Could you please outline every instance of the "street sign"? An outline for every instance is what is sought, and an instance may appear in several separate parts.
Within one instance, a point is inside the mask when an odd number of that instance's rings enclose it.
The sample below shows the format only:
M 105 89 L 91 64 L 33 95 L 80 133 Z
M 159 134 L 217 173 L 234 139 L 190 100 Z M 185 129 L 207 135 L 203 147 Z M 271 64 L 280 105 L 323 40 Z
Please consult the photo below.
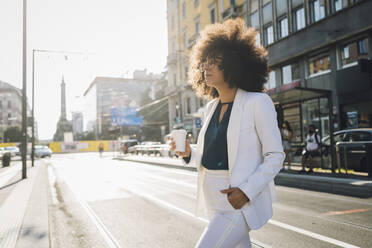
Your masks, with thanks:
M 196 128 L 201 128 L 202 124 L 201 118 L 197 117 L 196 119 L 195 117 L 195 124 Z

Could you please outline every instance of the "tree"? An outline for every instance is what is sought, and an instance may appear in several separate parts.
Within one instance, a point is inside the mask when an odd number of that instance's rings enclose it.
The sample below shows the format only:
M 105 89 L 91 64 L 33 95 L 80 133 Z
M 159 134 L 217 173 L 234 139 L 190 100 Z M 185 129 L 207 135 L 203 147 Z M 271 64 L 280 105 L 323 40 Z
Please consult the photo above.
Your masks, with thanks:
M 22 138 L 22 134 L 21 129 L 17 126 L 11 126 L 6 129 L 4 133 L 4 142 L 21 142 Z

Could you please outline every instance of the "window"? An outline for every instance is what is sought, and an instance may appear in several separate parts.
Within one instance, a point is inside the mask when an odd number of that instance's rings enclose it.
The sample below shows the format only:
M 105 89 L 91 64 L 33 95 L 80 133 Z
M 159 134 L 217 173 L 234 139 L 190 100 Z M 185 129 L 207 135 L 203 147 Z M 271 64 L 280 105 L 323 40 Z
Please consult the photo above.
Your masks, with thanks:
M 8 119 L 11 118 L 11 113 L 8 113 Z
M 278 21 L 278 38 L 280 39 L 285 37 L 288 36 L 288 18 L 286 17 L 283 18 Z
M 215 21 L 216 17 L 215 19 L 215 8 L 214 8 L 210 10 L 210 19 L 211 23 L 215 23 L 216 19 Z
M 199 34 L 200 28 L 200 23 L 198 19 L 196 22 L 195 20 L 195 34 Z
M 176 73 L 173 73 L 173 84 L 176 85 L 177 85 L 177 78 Z
M 221 13 L 225 12 L 224 11 L 224 0 L 220 0 L 219 6 L 220 12 Z
M 324 18 L 325 16 L 325 1 L 323 0 L 312 0 L 314 1 L 310 1 L 310 22 L 313 23 L 318 21 Z
M 349 135 L 350 142 L 365 141 L 372 141 L 372 138 L 370 133 L 366 132 L 351 132 L 350 137 Z
M 265 46 L 272 44 L 274 42 L 274 38 L 273 27 L 274 26 L 270 25 L 264 28 L 264 42 Z
M 331 69 L 331 64 L 329 55 L 321 55 L 323 56 L 319 56 L 311 58 L 310 58 L 308 62 L 309 68 L 309 75 L 316 75 L 316 74 L 328 71 Z
M 263 24 L 266 24 L 272 21 L 272 4 L 270 1 L 270 3 L 264 6 L 262 10 L 263 14 Z
M 199 0 L 194 0 L 194 6 L 195 8 L 198 7 L 199 4 Z
M 186 99 L 186 112 L 187 114 L 191 114 L 191 99 L 192 98 L 188 97 Z
M 184 30 L 183 35 L 183 47 L 186 48 L 187 46 L 187 39 L 186 30 Z
M 331 13 L 334 13 L 342 9 L 342 0 L 330 0 L 330 9 Z
M 251 26 L 254 28 L 259 29 L 260 25 L 259 20 L 259 13 L 257 10 L 255 13 L 251 14 L 250 18 L 251 20 Z
M 8 108 L 11 108 L 11 104 L 12 105 L 10 100 L 8 100 Z
M 267 80 L 266 86 L 268 90 L 275 88 L 276 86 L 275 72 L 274 70 L 270 72 L 269 75 L 268 82 Z
M 202 107 L 204 106 L 204 102 L 203 99 L 200 99 L 199 102 L 199 106 Z
M 185 77 L 187 80 L 188 76 L 188 66 L 185 66 L 184 69 Z
M 186 17 L 186 2 L 183 2 L 182 7 L 182 16 L 184 20 Z
M 291 83 L 295 81 L 300 79 L 300 74 L 299 65 L 298 63 L 294 63 L 294 64 L 287 65 L 282 67 L 282 83 L 285 84 Z
M 261 45 L 261 39 L 260 34 L 258 31 L 256 34 L 256 45 L 259 46 Z
M 368 50 L 369 52 L 368 43 L 368 39 L 361 39 L 361 40 L 350 43 L 346 45 L 341 48 L 341 62 L 342 66 L 356 62 L 360 59 L 364 58 L 367 59 L 368 57 Z
M 302 7 L 298 9 L 296 9 L 293 13 L 293 29 L 294 31 L 298 31 L 304 28 L 305 26 L 305 15 L 304 8 Z
M 230 0 L 230 4 L 231 6 L 235 6 L 235 0 Z
M 0 99 L 0 109 L 2 109 L 2 101 Z

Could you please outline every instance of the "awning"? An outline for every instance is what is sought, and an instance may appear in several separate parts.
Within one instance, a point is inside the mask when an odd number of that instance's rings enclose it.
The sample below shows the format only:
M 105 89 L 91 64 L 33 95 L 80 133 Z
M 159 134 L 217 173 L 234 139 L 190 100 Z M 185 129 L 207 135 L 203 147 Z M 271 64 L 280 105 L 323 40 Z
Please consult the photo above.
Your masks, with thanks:
M 328 97 L 330 96 L 332 92 L 331 90 L 319 89 L 311 88 L 295 87 L 287 90 L 281 91 L 279 92 L 269 93 L 269 95 L 275 103 L 285 104 L 290 103 L 307 100 L 312 99 L 319 97 Z

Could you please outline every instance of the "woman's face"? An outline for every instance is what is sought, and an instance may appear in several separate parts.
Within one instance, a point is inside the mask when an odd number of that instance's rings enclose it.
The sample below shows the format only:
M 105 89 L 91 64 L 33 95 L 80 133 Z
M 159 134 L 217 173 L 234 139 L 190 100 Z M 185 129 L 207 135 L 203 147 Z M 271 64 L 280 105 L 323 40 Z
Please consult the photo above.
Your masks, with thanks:
M 218 88 L 224 87 L 228 85 L 227 84 L 224 80 L 224 78 L 223 71 L 219 69 L 219 64 L 221 63 L 221 59 L 217 58 L 213 60 L 208 60 L 205 62 L 201 64 L 201 69 L 207 85 L 211 87 Z
M 282 126 L 285 130 L 287 127 L 285 123 L 284 122 Z

